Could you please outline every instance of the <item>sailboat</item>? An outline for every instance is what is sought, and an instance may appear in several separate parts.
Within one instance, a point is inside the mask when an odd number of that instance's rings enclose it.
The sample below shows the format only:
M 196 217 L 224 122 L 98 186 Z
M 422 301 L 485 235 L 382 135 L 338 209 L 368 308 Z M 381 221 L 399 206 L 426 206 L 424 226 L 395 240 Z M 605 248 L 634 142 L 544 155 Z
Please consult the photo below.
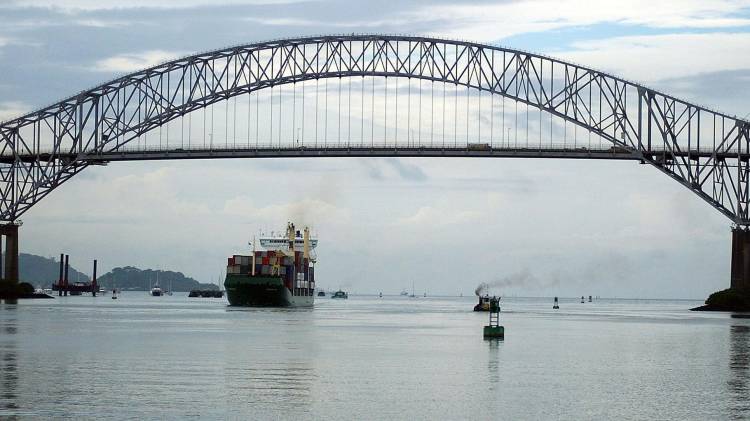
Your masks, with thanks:
M 412 280 L 412 292 L 410 296 L 408 297 L 413 298 L 415 298 L 416 297 L 414 291 L 414 283 Z
M 154 296 L 162 296 L 163 294 L 163 292 L 159 285 L 158 275 L 158 271 L 156 277 L 156 282 L 154 286 L 151 290 L 151 295 Z

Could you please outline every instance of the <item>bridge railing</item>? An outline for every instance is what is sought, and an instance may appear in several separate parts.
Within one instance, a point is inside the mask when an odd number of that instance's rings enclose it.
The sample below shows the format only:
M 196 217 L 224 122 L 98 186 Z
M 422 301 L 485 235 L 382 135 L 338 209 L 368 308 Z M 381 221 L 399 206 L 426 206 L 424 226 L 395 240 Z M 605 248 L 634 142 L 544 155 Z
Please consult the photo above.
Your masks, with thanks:
M 489 143 L 461 143 L 447 142 L 419 143 L 397 142 L 344 142 L 320 140 L 316 143 L 312 142 L 305 143 L 251 142 L 241 142 L 230 144 L 205 145 L 198 142 L 186 144 L 143 145 L 131 144 L 120 146 L 117 150 L 81 154 L 76 156 L 126 155 L 147 153 L 152 154 L 182 152 L 187 152 L 266 151 L 314 150 L 318 151 L 350 149 L 393 150 L 418 150 L 422 149 L 437 150 L 468 151 L 542 151 L 615 152 L 619 153 L 634 152 L 625 148 L 607 143 L 589 143 L 583 142 L 576 144 L 568 142 L 546 143 L 537 144 L 531 143 L 515 144 L 511 142 Z M 704 155 L 714 153 L 714 149 L 707 147 L 701 147 L 683 151 L 684 154 Z M 655 154 L 662 153 L 671 153 L 672 151 L 660 145 L 655 145 L 647 151 Z M 56 153 L 59 157 L 59 153 L 50 148 L 39 152 L 33 156 L 44 156 Z M 0 153 L 1 158 L 10 158 L 17 156 L 9 152 Z

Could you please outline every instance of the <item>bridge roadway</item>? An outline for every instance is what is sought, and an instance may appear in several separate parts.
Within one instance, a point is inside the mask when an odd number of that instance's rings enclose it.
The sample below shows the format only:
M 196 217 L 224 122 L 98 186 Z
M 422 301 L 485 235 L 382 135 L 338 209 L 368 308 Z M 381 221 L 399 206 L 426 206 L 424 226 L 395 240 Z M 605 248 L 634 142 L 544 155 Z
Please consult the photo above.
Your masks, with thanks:
M 6 155 L 0 156 L 0 163 L 12 163 L 15 158 L 25 162 L 41 161 L 45 162 L 52 157 L 70 162 L 74 161 L 83 162 L 92 165 L 121 161 L 139 161 L 193 159 L 332 157 L 463 157 L 496 158 L 549 158 L 582 159 L 637 160 L 651 159 L 656 162 L 670 162 L 673 158 L 684 157 L 695 160 L 713 157 L 714 151 L 710 149 L 696 149 L 688 151 L 671 151 L 653 149 L 646 151 L 633 151 L 620 147 L 556 145 L 545 145 L 534 147 L 517 147 L 480 145 L 438 146 L 410 146 L 390 144 L 356 145 L 344 146 L 337 144 L 322 146 L 306 146 L 274 145 L 226 147 L 181 146 L 133 148 L 122 147 L 115 151 L 92 154 L 82 153 L 53 154 L 49 152 L 37 154 L 21 154 L 14 156 Z M 737 152 L 718 152 L 715 159 L 738 158 Z M 741 153 L 739 159 L 750 160 L 750 153 Z

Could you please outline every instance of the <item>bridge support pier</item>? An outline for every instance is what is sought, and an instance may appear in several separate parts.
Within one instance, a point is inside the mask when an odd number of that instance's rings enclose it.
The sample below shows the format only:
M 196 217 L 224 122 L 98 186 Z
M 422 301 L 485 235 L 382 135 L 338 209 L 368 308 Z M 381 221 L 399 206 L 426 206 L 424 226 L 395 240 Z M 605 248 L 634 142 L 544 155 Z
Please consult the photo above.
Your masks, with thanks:
M 10 224 L 0 225 L 0 245 L 2 239 L 5 238 L 5 247 L 4 252 L 0 257 L 3 257 L 2 262 L 2 272 L 0 282 L 0 301 L 4 300 L 10 303 L 15 302 L 18 293 L 17 286 L 19 279 L 18 250 L 18 229 L 19 225 L 15 223 L 8 223 Z
M 732 289 L 743 290 L 747 291 L 750 290 L 750 227 L 737 227 L 733 228 L 732 233 L 731 271 L 731 283 L 730 285 Z
M 18 231 L 19 225 L 13 223 L 0 226 L 0 238 L 4 236 L 5 242 L 5 247 L 2 278 L 5 281 L 19 282 L 19 275 L 18 256 L 19 252 L 18 241 Z

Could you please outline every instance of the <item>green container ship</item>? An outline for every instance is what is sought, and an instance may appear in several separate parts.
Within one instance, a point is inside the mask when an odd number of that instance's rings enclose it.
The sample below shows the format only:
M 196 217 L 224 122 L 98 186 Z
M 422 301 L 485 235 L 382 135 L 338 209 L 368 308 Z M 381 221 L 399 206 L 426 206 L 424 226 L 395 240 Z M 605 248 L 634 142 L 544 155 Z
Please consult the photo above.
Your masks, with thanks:
M 230 306 L 261 306 L 282 307 L 313 306 L 315 291 L 314 266 L 316 259 L 312 253 L 318 241 L 311 238 L 307 226 L 302 232 L 295 230 L 294 224 L 288 222 L 286 236 L 278 236 L 260 237 L 260 244 L 265 250 L 257 251 L 253 240 L 253 255 L 235 255 L 228 258 L 227 273 L 224 284 Z

